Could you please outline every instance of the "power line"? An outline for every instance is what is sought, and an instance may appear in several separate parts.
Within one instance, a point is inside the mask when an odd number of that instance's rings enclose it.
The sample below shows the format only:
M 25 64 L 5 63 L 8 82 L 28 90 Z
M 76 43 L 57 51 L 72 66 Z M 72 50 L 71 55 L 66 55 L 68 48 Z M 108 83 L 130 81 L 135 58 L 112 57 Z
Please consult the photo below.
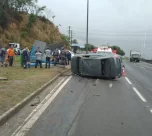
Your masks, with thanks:
M 89 32 L 89 34 L 96 35 L 110 36 L 144 36 L 144 34 L 116 34 L 115 32 L 115 34 L 101 33 L 93 33 Z M 80 33 L 85 33 L 87 32 L 77 31 L 75 32 Z M 145 35 L 148 36 L 152 36 L 152 34 L 148 34 L 150 35 Z
M 128 31 L 123 30 L 125 31 L 121 30 L 123 31 L 110 30 L 96 29 L 91 29 L 90 27 L 90 31 L 96 31 L 100 32 L 98 31 L 102 32 L 101 31 L 105 33 L 146 33 L 144 32 L 148 33 L 152 33 L 152 29 L 151 31 L 149 30 L 142 30 L 136 31 L 132 31 L 126 30 Z M 76 28 L 73 30 L 77 31 L 82 30 L 80 31 L 84 30 L 85 32 L 86 28 L 77 27 L 73 27 Z

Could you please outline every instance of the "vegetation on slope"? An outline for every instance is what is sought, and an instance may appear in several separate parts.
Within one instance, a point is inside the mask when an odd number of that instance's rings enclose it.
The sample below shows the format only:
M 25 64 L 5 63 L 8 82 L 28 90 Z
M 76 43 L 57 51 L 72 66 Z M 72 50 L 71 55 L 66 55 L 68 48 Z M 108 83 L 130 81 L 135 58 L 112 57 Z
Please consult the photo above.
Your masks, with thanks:
M 20 43 L 22 47 L 26 46 L 31 47 L 35 39 L 36 40 L 40 40 L 49 43 L 59 42 L 64 40 L 63 36 L 60 33 L 57 27 L 50 21 L 43 16 L 42 17 L 40 13 L 44 11 L 46 7 L 45 6 L 41 7 L 36 6 L 37 0 L 1 0 L 0 3 L 0 42 L 3 46 L 7 46 L 8 43 L 13 42 Z

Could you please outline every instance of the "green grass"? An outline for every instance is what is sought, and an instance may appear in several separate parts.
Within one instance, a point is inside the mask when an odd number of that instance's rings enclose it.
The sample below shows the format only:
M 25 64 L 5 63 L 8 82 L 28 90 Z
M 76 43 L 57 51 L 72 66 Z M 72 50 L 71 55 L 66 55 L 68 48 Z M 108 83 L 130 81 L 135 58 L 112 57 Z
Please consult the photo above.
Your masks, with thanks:
M 57 73 L 61 72 L 66 69 L 61 68 L 53 67 L 50 69 L 44 69 L 36 68 L 38 69 L 33 68 L 24 70 L 24 69 L 18 66 L 14 66 L 16 67 L 0 68 L 0 77 L 5 77 L 9 79 L 5 81 L 4 80 L 0 80 L 0 115 L 1 115 L 15 105 L 37 89 L 44 84 L 53 78 Z M 18 63 L 18 58 L 17 58 L 15 62 L 16 63 Z

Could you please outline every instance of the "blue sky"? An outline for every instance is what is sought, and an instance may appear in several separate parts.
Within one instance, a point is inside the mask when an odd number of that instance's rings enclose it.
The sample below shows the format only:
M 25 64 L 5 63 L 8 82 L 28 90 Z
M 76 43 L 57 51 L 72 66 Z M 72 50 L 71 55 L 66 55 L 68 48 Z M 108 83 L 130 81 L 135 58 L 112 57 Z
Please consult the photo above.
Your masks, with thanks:
M 145 54 L 149 54 L 149 50 L 152 50 L 152 7 L 152 0 L 90 0 L 89 25 L 89 43 L 99 46 L 103 44 L 117 45 L 124 49 L 127 54 L 131 48 L 141 50 L 145 32 L 147 36 L 146 39 L 146 43 Z M 79 43 L 85 43 L 86 33 L 86 13 L 87 9 L 86 8 L 87 0 L 39 0 L 38 4 L 41 6 L 46 5 L 50 12 L 47 12 L 51 20 L 52 20 L 51 16 L 55 15 L 54 23 L 57 25 L 59 24 L 63 25 L 60 28 L 61 33 L 68 34 L 68 26 L 71 26 L 74 34 L 74 38 L 78 39 Z

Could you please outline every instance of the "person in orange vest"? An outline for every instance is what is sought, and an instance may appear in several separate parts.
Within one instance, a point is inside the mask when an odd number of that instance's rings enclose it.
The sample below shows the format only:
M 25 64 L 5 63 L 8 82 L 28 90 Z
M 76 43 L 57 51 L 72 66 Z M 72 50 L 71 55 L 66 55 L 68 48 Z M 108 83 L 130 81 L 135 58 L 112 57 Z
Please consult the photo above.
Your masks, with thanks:
M 10 47 L 7 51 L 8 56 L 9 66 L 13 66 L 13 61 L 15 54 L 14 48 L 12 47 Z

